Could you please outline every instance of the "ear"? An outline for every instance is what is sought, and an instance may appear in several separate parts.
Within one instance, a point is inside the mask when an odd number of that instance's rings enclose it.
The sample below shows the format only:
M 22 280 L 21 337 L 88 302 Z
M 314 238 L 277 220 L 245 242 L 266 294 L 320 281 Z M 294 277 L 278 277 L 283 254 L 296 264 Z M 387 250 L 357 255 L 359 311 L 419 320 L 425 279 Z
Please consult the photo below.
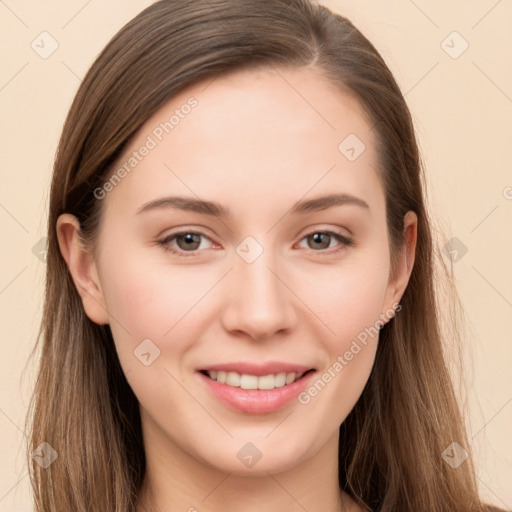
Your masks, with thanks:
M 417 239 L 417 215 L 412 211 L 408 211 L 404 217 L 404 244 L 398 258 L 398 266 L 396 274 L 393 279 L 388 282 L 384 304 L 384 309 L 383 314 L 386 311 L 395 310 L 396 308 L 395 304 L 399 303 L 406 288 L 414 265 Z
M 109 317 L 95 262 L 92 255 L 84 248 L 79 238 L 80 230 L 80 225 L 76 217 L 67 213 L 59 216 L 56 226 L 57 236 L 61 253 L 66 263 L 78 292 L 81 296 L 84 309 L 87 316 L 94 322 L 100 325 L 109 323 Z

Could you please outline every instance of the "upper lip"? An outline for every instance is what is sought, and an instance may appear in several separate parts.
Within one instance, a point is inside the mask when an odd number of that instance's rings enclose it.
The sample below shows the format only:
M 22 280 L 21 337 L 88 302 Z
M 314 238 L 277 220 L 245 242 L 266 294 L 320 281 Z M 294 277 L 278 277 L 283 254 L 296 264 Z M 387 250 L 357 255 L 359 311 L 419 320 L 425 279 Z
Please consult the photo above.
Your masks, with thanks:
M 263 364 L 257 364 L 253 362 L 233 362 L 231 363 L 216 364 L 200 368 L 199 371 L 214 371 L 235 372 L 241 374 L 246 374 L 258 376 L 263 376 L 271 374 L 288 373 L 295 373 L 300 374 L 312 369 L 313 367 L 283 362 L 270 362 Z

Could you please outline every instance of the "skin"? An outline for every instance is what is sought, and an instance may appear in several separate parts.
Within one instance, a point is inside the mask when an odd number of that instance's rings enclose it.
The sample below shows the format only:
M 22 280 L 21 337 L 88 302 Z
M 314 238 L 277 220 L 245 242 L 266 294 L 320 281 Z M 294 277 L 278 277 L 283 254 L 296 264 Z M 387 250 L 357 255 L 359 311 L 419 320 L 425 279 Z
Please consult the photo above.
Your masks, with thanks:
M 199 83 L 179 93 L 146 122 L 120 158 L 119 163 L 144 144 L 148 135 L 193 95 L 199 103 L 103 200 L 104 212 L 96 251 L 86 251 L 78 244 L 78 221 L 66 213 L 56 223 L 60 246 L 89 318 L 99 324 L 109 323 L 124 372 L 140 403 L 147 467 L 143 496 L 151 501 L 151 510 L 216 511 L 281 511 L 360 510 L 337 483 L 338 429 L 361 395 L 374 361 L 379 336 L 375 336 L 307 405 L 295 401 L 276 412 L 257 415 L 232 410 L 213 398 L 195 370 L 203 366 L 240 360 L 293 362 L 317 368 L 317 378 L 348 350 L 358 335 L 397 305 L 407 285 L 415 260 L 417 217 L 412 211 L 404 217 L 405 244 L 396 278 L 391 280 L 384 191 L 377 174 L 374 134 L 357 101 L 326 80 L 316 68 L 286 69 L 264 68 L 225 75 Z M 231 218 L 221 219 L 193 212 L 164 208 L 136 215 L 139 206 L 170 194 L 216 201 L 233 211 Z M 349 193 L 368 202 L 369 210 L 352 204 L 293 216 L 287 214 L 295 202 L 337 192 Z M 204 233 L 192 256 L 182 257 L 164 250 L 155 240 L 182 230 Z M 337 149 L 341 141 L 352 132 L 367 146 L 357 159 L 351 162 Z M 160 356 L 147 367 L 132 352 L 147 337 L 161 350 Z M 262 246 L 264 252 L 250 264 L 235 251 L 248 235 Z M 245 467 L 236 454 L 250 440 L 263 455 L 253 467 Z M 316 242 L 305 235 L 332 230 L 354 238 L 355 246 L 346 246 L 329 236 Z M 183 238 L 168 243 L 186 254 L 187 246 Z

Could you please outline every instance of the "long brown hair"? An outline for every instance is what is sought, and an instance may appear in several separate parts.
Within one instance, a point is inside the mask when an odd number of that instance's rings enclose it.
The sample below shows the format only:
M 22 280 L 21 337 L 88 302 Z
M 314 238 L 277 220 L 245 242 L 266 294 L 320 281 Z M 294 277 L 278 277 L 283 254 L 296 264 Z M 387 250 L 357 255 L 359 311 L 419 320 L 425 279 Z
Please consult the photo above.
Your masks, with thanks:
M 239 69 L 260 66 L 314 66 L 339 87 L 355 96 L 372 121 L 378 142 L 379 172 L 385 190 L 387 222 L 393 272 L 401 245 L 404 214 L 411 209 L 419 217 L 416 259 L 409 283 L 401 300 L 402 310 L 381 329 L 374 367 L 361 397 L 340 428 L 339 461 L 339 486 L 368 510 L 386 512 L 462 512 L 487 510 L 478 497 L 470 446 L 447 363 L 440 299 L 436 289 L 442 281 L 451 285 L 447 303 L 451 340 L 460 338 L 458 299 L 453 286 L 453 272 L 442 261 L 426 206 L 425 180 L 410 112 L 396 82 L 377 50 L 346 18 L 308 0 L 161 0 L 148 7 L 121 29 L 98 56 L 81 83 L 66 120 L 56 154 L 50 194 L 46 286 L 42 321 L 34 351 L 41 349 L 37 380 L 27 416 L 29 439 L 27 453 L 36 512 L 134 511 L 145 473 L 145 459 L 138 402 L 123 373 L 108 325 L 97 325 L 87 317 L 58 245 L 55 226 L 59 215 L 68 211 L 80 220 L 83 240 L 93 248 L 103 204 L 92 192 L 106 182 L 117 158 L 144 122 L 178 92 L 197 81 Z M 446 462 L 443 453 L 455 441 L 469 456 L 456 470 Z M 29 455 L 46 441 L 59 457 L 45 468 Z M 436 281 L 436 257 L 444 276 Z

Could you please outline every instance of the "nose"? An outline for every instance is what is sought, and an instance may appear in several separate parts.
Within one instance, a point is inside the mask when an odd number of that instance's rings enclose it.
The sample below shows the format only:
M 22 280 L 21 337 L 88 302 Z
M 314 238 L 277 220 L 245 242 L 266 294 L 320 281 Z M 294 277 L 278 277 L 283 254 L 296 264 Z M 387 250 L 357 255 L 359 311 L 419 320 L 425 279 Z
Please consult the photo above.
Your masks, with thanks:
M 285 273 L 280 270 L 281 266 L 276 264 L 269 251 L 265 251 L 254 261 L 249 263 L 235 253 L 234 266 L 229 278 L 228 291 L 229 296 L 222 317 L 222 322 L 225 329 L 230 332 L 244 333 L 255 340 L 261 340 L 292 329 L 296 323 L 297 317 L 293 302 L 295 296 L 287 285 Z

